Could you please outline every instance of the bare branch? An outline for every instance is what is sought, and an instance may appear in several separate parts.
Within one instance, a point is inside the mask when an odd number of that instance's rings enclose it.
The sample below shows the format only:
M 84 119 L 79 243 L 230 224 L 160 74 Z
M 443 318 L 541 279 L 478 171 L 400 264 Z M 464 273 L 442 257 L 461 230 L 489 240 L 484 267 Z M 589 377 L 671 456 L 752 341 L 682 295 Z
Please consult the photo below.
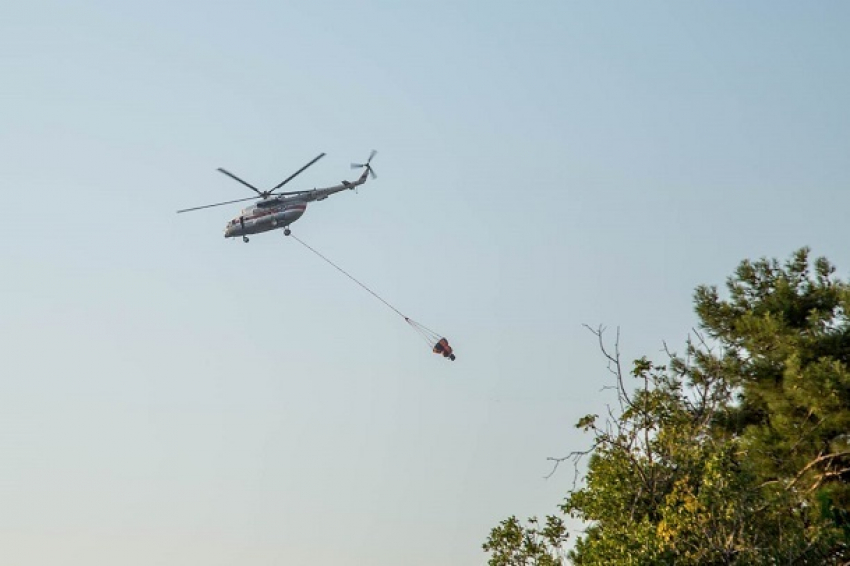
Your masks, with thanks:
M 814 459 L 804 466 L 793 480 L 788 484 L 787 488 L 791 488 L 811 469 L 821 463 L 828 462 L 841 457 L 850 456 L 850 451 L 844 451 L 827 454 L 823 454 Z M 827 471 L 822 474 L 820 474 L 817 481 L 810 491 L 814 489 L 821 484 L 823 480 L 830 472 Z
M 586 324 L 582 325 L 596 336 L 600 350 L 608 363 L 607 370 L 615 377 L 618 390 L 618 400 L 621 405 L 621 410 L 625 410 L 625 405 L 632 406 L 632 401 L 627 392 L 624 385 L 620 353 L 619 345 L 620 337 L 620 328 L 617 329 L 613 353 L 606 347 L 603 336 L 606 329 L 602 324 L 595 329 Z
M 596 441 L 591 447 L 583 451 L 574 451 L 563 457 L 547 457 L 547 461 L 553 461 L 554 465 L 550 473 L 543 477 L 545 479 L 549 479 L 554 475 L 561 463 L 568 460 L 572 460 L 574 469 L 573 485 L 572 490 L 575 491 L 579 473 L 578 467 L 581 460 L 586 456 L 593 452 L 602 441 Z

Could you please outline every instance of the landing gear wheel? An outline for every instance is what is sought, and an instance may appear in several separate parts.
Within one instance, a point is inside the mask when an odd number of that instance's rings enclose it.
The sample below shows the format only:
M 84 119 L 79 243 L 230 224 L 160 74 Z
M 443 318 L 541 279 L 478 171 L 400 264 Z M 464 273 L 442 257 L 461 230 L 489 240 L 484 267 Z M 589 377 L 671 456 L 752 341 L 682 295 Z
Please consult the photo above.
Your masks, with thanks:
M 243 241 L 244 243 L 248 243 L 249 242 L 249 238 L 247 236 L 243 236 Z
M 291 234 L 291 230 L 288 228 L 287 227 L 284 231 L 284 235 L 286 236 L 290 236 Z

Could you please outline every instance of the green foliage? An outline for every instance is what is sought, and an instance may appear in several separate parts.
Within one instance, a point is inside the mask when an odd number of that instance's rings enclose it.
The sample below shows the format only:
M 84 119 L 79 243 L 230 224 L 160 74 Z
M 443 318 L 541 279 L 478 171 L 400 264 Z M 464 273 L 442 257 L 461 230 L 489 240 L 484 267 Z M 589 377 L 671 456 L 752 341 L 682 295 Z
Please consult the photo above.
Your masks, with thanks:
M 822 257 L 810 263 L 808 249 L 801 249 L 782 266 L 775 260 L 743 261 L 727 283 L 729 298 L 722 298 L 715 287 L 698 287 L 695 302 L 702 332 L 688 342 L 684 357 L 671 355 L 667 365 L 658 365 L 645 358 L 635 361 L 630 376 L 621 372 L 619 354 L 606 351 L 601 330 L 594 331 L 616 379 L 620 411 L 601 422 L 597 415 L 585 415 L 576 425 L 593 436 L 591 449 L 573 455 L 589 455 L 583 486 L 568 494 L 560 511 L 588 525 L 566 557 L 574 564 L 741 564 L 845 564 L 850 556 L 850 285 L 835 277 L 835 268 Z M 562 564 L 562 544 L 567 535 L 548 541 L 532 518 L 524 528 L 512 517 L 493 530 L 484 548 L 493 555 L 489 564 Z
M 616 420 L 604 428 L 594 428 L 596 447 L 590 459 L 584 488 L 571 493 L 562 506 L 562 511 L 590 523 L 586 536 L 580 539 L 569 555 L 574 564 L 725 564 L 747 555 L 752 563 L 758 563 L 757 548 L 770 537 L 757 529 L 758 501 L 750 487 L 752 479 L 739 460 L 736 442 L 726 435 L 713 433 L 711 415 L 730 395 L 722 380 L 704 373 L 698 377 L 704 388 L 695 398 L 689 398 L 684 387 L 689 366 L 678 364 L 678 372 L 642 359 L 636 362 L 632 376 L 642 384 L 631 397 L 623 394 L 624 409 Z
M 850 305 L 850 286 L 834 277 L 835 268 L 822 258 L 816 260 L 814 277 L 810 272 L 807 249 L 801 249 L 782 269 L 776 261 L 743 262 L 728 283 L 730 300 L 720 300 L 716 288 L 700 287 L 696 293 L 696 309 L 707 332 L 724 347 L 726 356 L 740 361 L 738 371 L 727 378 L 739 388 L 738 404 L 730 408 L 723 422 L 729 431 L 741 435 L 764 479 L 795 478 L 798 473 L 803 472 L 797 483 L 815 491 L 817 484 L 836 480 L 850 469 L 850 370 L 850 324 L 847 317 Z
M 563 545 L 567 539 L 567 532 L 562 520 L 555 516 L 548 516 L 545 525 L 541 527 L 536 518 L 528 518 L 528 525 L 523 527 L 514 515 L 493 529 L 487 542 L 483 545 L 483 549 L 493 554 L 488 563 L 492 566 L 561 566 L 563 562 Z

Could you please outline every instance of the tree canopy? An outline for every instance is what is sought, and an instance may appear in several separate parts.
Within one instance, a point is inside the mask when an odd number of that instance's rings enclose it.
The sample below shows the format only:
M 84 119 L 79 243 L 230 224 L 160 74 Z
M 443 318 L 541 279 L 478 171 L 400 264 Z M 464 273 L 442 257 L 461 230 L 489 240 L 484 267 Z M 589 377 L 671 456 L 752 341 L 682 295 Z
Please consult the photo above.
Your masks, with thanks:
M 490 565 L 713 564 L 765 565 L 784 564 L 850 564 L 850 285 L 835 275 L 835 269 L 824 257 L 811 261 L 809 249 L 803 247 L 784 263 L 774 260 L 743 261 L 728 280 L 726 297 L 713 286 L 698 286 L 693 297 L 699 325 L 680 356 L 671 352 L 661 364 L 645 358 L 635 360 L 627 373 L 622 367 L 617 343 L 607 347 L 602 328 L 594 330 L 616 384 L 618 404 L 603 417 L 587 414 L 576 424 L 591 435 L 590 447 L 554 461 L 587 459 L 582 486 L 569 492 L 556 513 L 542 523 L 533 517 L 524 526 L 513 516 L 494 527 L 483 547 L 490 555 Z M 569 549 L 562 514 L 583 521 L 586 526 Z

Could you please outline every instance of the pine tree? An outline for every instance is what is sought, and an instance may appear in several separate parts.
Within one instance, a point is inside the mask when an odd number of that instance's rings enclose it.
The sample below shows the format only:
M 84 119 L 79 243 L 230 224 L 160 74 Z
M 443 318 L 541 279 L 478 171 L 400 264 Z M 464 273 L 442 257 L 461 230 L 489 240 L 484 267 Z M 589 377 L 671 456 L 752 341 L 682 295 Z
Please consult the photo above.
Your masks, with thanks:
M 572 453 L 569 458 L 588 456 L 584 486 L 569 493 L 560 510 L 589 524 L 568 554 L 564 552 L 565 531 L 554 537 L 543 537 L 534 517 L 525 528 L 512 518 L 493 529 L 484 550 L 491 552 L 490 564 L 564 564 L 567 558 L 574 564 L 765 564 L 847 564 L 850 559 L 850 325 L 850 286 L 835 276 L 835 268 L 823 257 L 811 264 L 806 247 L 781 266 L 777 260 L 743 261 L 728 282 L 728 298 L 722 298 L 716 287 L 702 286 L 695 291 L 695 305 L 701 329 L 687 345 L 684 356 L 671 355 L 667 363 L 660 366 L 644 358 L 635 361 L 630 376 L 622 371 L 618 350 L 606 351 L 601 328 L 595 332 L 615 379 L 620 410 L 600 420 L 596 414 L 583 417 L 577 425 L 593 435 L 590 449 Z M 558 517 L 549 517 L 546 524 L 563 525 Z

